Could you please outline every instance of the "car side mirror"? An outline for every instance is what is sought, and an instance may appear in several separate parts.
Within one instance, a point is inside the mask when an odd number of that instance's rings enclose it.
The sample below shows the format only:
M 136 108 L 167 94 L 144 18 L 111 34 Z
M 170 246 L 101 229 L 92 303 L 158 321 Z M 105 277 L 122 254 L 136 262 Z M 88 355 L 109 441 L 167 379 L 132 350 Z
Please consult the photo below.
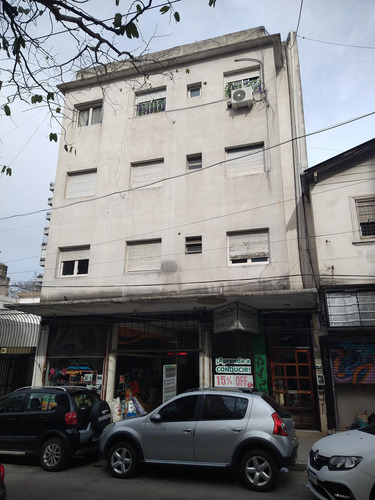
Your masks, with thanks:
M 160 414 L 156 413 L 157 414 L 153 414 L 150 418 L 150 421 L 156 423 L 157 423 L 161 422 L 162 419 Z

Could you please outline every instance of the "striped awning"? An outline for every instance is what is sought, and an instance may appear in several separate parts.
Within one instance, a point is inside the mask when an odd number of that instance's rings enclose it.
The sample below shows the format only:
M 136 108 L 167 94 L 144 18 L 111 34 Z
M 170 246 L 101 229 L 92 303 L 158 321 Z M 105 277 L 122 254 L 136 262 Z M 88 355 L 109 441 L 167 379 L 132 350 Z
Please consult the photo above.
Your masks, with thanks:
M 38 342 L 41 318 L 38 316 L 18 311 L 0 310 L 0 349 L 16 347 L 36 347 Z

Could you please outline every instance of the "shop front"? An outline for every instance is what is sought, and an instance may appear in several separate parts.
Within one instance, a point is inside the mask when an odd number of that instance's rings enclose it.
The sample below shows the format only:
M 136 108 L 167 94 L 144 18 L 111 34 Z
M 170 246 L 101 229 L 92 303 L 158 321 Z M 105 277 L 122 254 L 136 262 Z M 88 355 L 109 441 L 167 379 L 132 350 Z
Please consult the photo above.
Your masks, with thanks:
M 107 349 L 108 333 L 108 326 L 104 324 L 89 323 L 51 322 L 49 328 L 48 353 L 44 384 L 50 386 L 59 386 L 76 385 L 85 386 L 91 389 L 96 389 L 98 393 L 102 394 L 103 384 L 103 374 L 105 370 L 105 362 Z

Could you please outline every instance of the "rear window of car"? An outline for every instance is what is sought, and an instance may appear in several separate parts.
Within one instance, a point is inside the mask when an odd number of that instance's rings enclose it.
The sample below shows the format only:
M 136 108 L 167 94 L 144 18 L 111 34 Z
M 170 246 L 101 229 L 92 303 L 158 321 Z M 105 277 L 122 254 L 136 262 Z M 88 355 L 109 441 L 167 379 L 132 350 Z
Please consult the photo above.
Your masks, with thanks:
M 278 413 L 281 418 L 291 418 L 291 417 L 290 413 L 272 398 L 268 395 L 264 393 L 261 397 L 264 400 Z
M 86 391 L 78 391 L 72 393 L 72 396 L 77 406 L 77 407 L 84 406 L 93 406 L 96 402 L 100 400 L 100 398 L 98 394 L 94 391 L 90 392 Z

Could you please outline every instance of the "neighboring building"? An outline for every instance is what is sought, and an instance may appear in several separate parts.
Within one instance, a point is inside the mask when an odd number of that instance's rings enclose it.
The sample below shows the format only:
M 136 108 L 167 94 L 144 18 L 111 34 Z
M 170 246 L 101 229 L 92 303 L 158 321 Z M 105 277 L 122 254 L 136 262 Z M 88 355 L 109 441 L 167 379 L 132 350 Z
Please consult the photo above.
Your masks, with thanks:
M 375 409 L 375 182 L 374 173 L 375 151 L 375 138 L 313 167 L 302 173 L 307 223 L 309 228 L 309 242 L 316 249 L 311 254 L 317 256 L 314 265 L 314 272 L 321 289 L 321 332 L 320 341 L 324 374 L 321 389 L 325 391 L 327 406 L 328 427 L 344 429 L 356 421 L 356 413 L 373 413 Z
M 39 341 L 40 323 L 40 317 L 16 310 L 9 310 L 6 308 L 12 306 L 17 309 L 18 303 L 17 299 L 7 296 L 10 281 L 7 275 L 7 266 L 0 262 L 0 285 L 1 289 L 0 300 L 0 396 L 4 395 L 20 387 L 31 384 L 33 379 L 33 373 L 38 370 L 41 372 L 42 368 L 35 363 L 35 357 L 37 346 Z
M 297 44 L 294 33 L 283 43 L 278 35 L 269 35 L 260 27 L 144 56 L 139 64 L 142 74 L 128 61 L 111 66 L 99 78 L 92 70 L 79 72 L 76 80 L 60 86 L 66 97 L 64 129 L 66 143 L 74 148 L 68 153 L 61 142 L 53 198 L 40 305 L 22 306 L 43 316 L 43 323 L 49 331 L 49 343 L 45 350 L 46 372 L 41 382 L 57 384 L 82 383 L 98 387 L 107 399 L 122 393 L 130 379 L 137 379 L 142 402 L 150 409 L 174 392 L 198 386 L 244 386 L 267 390 L 293 413 L 298 428 L 317 428 L 321 427 L 315 371 L 313 324 L 318 302 L 302 223 L 300 175 L 307 166 Z

